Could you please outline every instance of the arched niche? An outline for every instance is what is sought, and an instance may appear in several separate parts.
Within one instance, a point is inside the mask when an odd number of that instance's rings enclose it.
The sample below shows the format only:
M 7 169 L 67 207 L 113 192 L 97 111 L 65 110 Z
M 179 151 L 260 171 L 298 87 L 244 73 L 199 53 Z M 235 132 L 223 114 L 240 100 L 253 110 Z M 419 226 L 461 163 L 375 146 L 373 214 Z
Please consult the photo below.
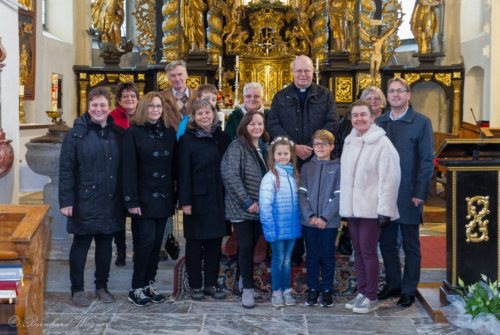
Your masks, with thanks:
M 428 81 L 419 81 L 413 85 L 411 89 L 412 93 L 411 102 L 414 109 L 428 117 L 432 121 L 433 132 L 447 133 L 451 131 L 450 116 L 450 103 L 442 86 L 436 82 Z
M 484 76 L 484 69 L 479 66 L 474 66 L 467 72 L 465 76 L 464 89 L 464 104 L 463 121 L 475 124 L 475 122 L 471 112 L 470 113 L 471 107 L 477 120 L 483 120 L 484 118 L 483 114 Z

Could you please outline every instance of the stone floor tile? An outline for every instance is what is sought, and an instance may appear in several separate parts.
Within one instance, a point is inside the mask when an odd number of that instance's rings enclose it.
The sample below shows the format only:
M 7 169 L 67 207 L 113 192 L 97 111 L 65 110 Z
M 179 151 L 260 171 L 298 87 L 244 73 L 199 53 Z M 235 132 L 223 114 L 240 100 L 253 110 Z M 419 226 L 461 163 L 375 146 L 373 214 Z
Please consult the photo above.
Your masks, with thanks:
M 93 314 L 56 313 L 46 313 L 44 323 L 44 328 L 43 335 L 78 335 L 83 334 L 87 335 L 94 334 L 104 334 L 108 325 L 113 319 L 113 314 L 103 314 L 99 315 Z
M 207 315 L 201 334 L 221 334 L 242 335 L 246 334 L 261 335 L 271 334 L 275 335 L 282 334 L 290 335 L 295 334 L 308 334 L 303 316 L 281 315 L 250 315 L 246 314 L 235 317 L 234 315 L 222 314 L 217 315 Z
M 337 316 L 338 315 L 307 315 L 306 320 L 309 334 L 329 334 L 333 335 L 337 334 L 348 335 L 379 335 L 418 335 L 417 329 L 409 317 L 374 317 L 372 313 L 365 315 Z
M 166 334 L 170 335 L 175 334 L 198 334 L 201 332 L 205 316 L 201 315 L 177 314 L 140 313 L 131 314 L 121 313 L 117 313 L 106 328 L 105 335 L 109 335 L 113 334 L 120 335 L 126 334 L 131 335 L 158 334 Z

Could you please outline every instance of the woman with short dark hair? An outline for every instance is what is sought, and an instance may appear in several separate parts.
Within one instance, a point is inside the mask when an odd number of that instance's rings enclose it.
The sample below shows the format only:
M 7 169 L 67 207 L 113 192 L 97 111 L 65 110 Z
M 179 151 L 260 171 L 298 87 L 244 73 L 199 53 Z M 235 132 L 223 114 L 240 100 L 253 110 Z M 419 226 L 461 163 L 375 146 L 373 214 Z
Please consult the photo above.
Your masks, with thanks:
M 79 307 L 90 306 L 90 301 L 84 291 L 84 272 L 87 255 L 91 242 L 95 240 L 95 260 L 96 266 L 95 277 L 96 293 L 99 299 L 108 303 L 116 301 L 107 289 L 112 253 L 112 239 L 115 232 L 124 230 L 124 212 L 121 193 L 121 160 L 122 130 L 114 124 L 113 120 L 109 115 L 110 94 L 105 88 L 97 87 L 90 91 L 88 95 L 88 111 L 83 115 L 75 120 L 73 129 L 68 132 L 64 139 L 61 150 L 59 174 L 59 201 L 62 214 L 68 218 L 68 232 L 74 235 L 69 257 L 72 300 L 73 304 Z

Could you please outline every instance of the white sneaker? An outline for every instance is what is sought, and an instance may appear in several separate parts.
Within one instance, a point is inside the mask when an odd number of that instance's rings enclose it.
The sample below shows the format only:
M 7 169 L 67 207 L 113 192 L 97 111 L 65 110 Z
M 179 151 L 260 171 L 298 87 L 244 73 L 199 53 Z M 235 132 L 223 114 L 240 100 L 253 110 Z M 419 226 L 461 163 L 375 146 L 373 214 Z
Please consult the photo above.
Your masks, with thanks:
M 380 307 L 379 306 L 378 300 L 373 300 L 373 301 L 366 297 L 364 297 L 364 298 L 361 302 L 354 306 L 352 311 L 355 313 L 365 314 L 376 310 Z
M 285 306 L 285 303 L 282 291 L 280 290 L 278 291 L 273 291 L 272 295 L 272 299 L 271 301 L 273 306 L 277 307 L 281 307 Z
M 355 306 L 363 301 L 364 297 L 365 298 L 363 294 L 359 293 L 353 298 L 353 299 L 349 301 L 345 304 L 345 308 L 352 310 L 354 307 Z
M 292 294 L 292 290 L 290 289 L 286 289 L 283 294 L 284 301 L 286 306 L 291 306 L 296 304 L 296 300 L 293 298 Z

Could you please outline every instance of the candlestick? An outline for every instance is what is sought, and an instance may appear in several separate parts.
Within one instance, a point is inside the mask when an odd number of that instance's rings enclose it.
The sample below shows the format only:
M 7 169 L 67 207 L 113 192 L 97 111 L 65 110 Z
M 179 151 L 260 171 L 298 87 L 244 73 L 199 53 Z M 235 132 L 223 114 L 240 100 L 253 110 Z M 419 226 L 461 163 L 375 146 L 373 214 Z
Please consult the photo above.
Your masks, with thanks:
M 20 96 L 24 96 L 24 85 L 20 85 L 19 90 L 19 94 Z
M 222 56 L 220 56 L 218 58 L 219 62 L 219 66 L 218 64 L 219 69 L 222 68 Z
M 319 57 L 316 57 L 316 71 L 319 71 Z
M 236 55 L 235 62 L 235 67 L 239 67 L 239 57 L 240 56 Z
M 234 91 L 234 100 L 233 107 L 237 107 L 239 104 L 239 96 L 238 98 L 239 90 L 239 56 L 236 56 L 235 67 L 235 72 Z
M 19 122 L 22 124 L 26 123 L 24 108 L 23 104 L 24 92 L 24 85 L 20 85 L 19 90 Z

